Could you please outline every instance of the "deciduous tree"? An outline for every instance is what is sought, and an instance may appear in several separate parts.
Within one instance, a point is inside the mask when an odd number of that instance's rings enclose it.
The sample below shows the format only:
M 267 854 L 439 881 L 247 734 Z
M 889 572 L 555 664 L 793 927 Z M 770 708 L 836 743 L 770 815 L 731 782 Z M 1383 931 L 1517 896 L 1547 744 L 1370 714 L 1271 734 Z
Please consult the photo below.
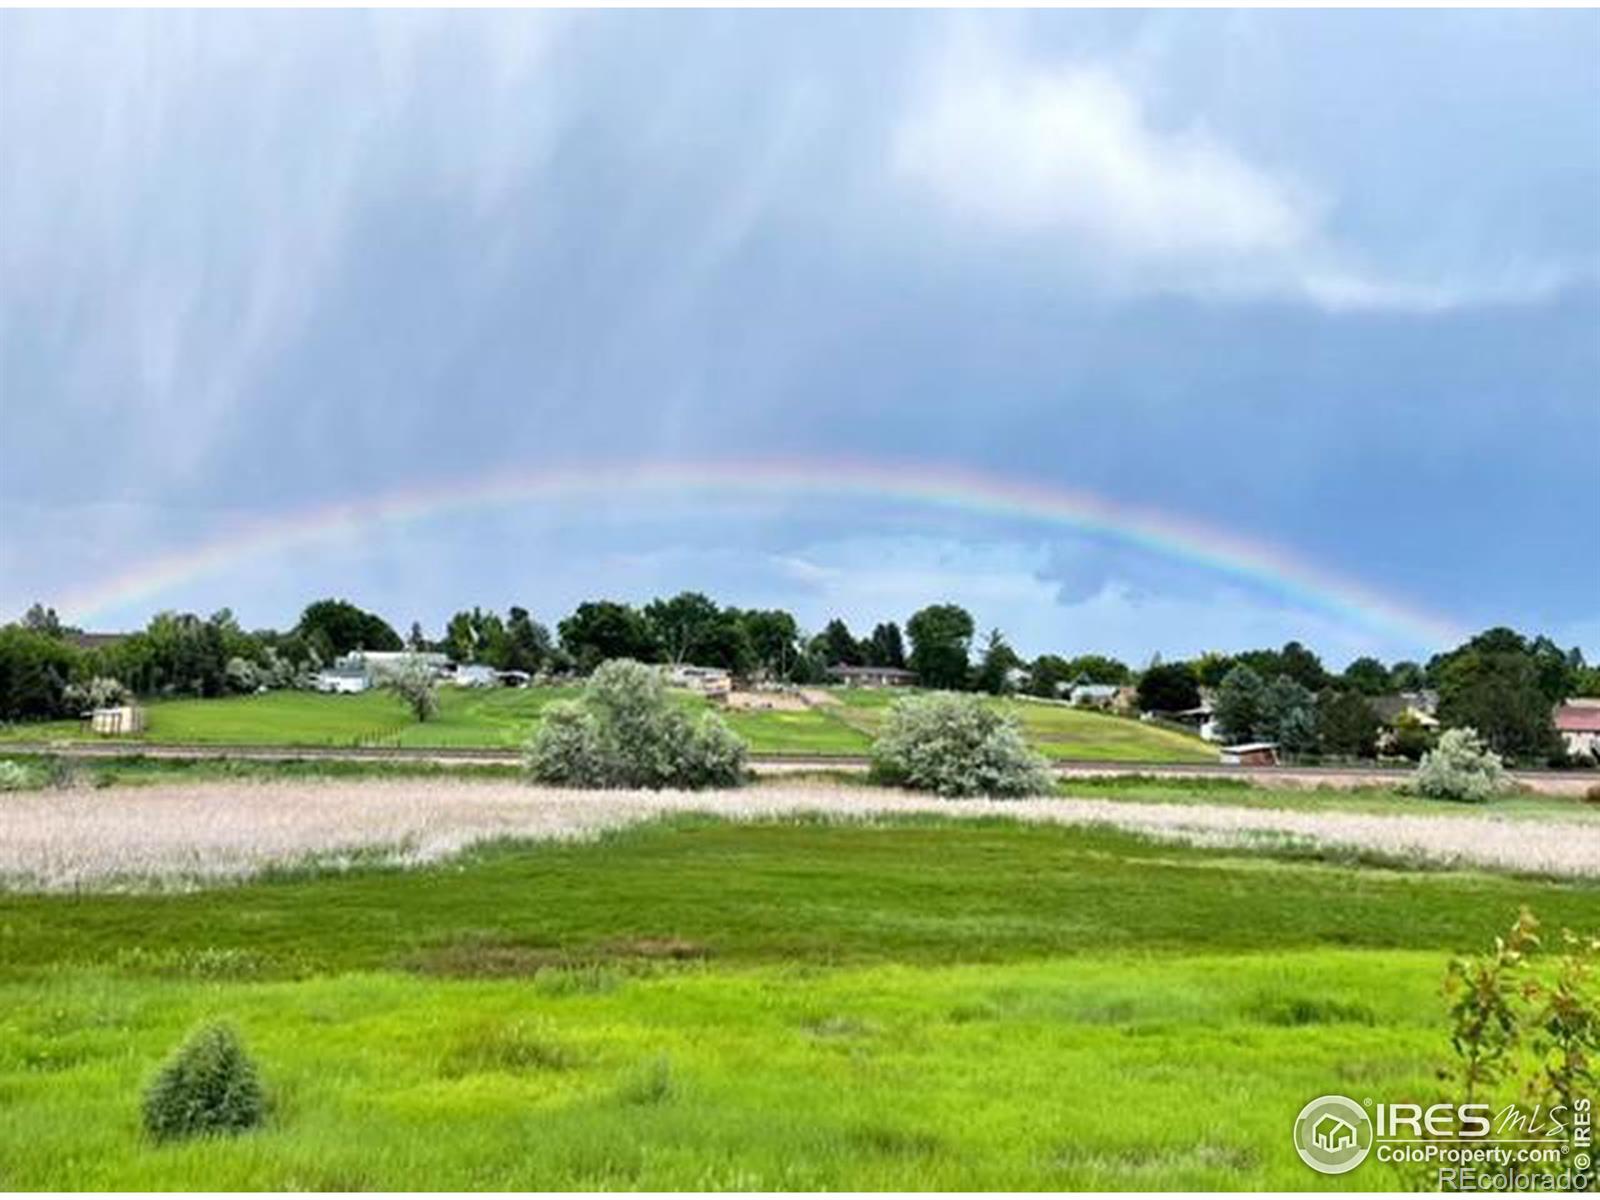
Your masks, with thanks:
M 970 646 L 974 631 L 973 618 L 963 607 L 952 604 L 926 606 L 911 617 L 906 628 L 912 644 L 909 665 L 918 675 L 920 682 L 927 687 L 949 689 L 964 689 L 968 683 Z
M 558 626 L 562 647 L 571 655 L 579 670 L 589 672 L 608 659 L 630 658 L 642 662 L 658 662 L 659 650 L 650 624 L 639 611 L 624 603 L 603 600 L 581 603 L 572 615 L 562 620 Z
M 1138 703 L 1143 712 L 1177 712 L 1196 707 L 1200 701 L 1198 684 L 1189 664 L 1181 662 L 1165 663 L 1155 662 L 1143 672 L 1138 685 Z
M 327 659 L 359 649 L 378 651 L 398 651 L 404 648 L 399 635 L 380 617 L 341 599 L 325 599 L 307 605 L 296 628 L 303 636 L 321 641 L 325 647 Z
M 1318 700 L 1317 709 L 1318 727 L 1324 750 L 1328 753 L 1353 758 L 1371 758 L 1375 756 L 1380 725 L 1378 718 L 1367 697 L 1356 689 L 1326 690 Z
M 1011 690 L 1007 675 L 1015 668 L 1022 666 L 1022 660 L 1006 642 L 1001 631 L 997 628 L 990 630 L 986 638 L 984 651 L 976 674 L 975 683 L 977 689 L 993 695 L 1001 695 Z
M 1369 656 L 1362 656 L 1351 661 L 1343 672 L 1343 681 L 1346 688 L 1367 696 L 1380 696 L 1390 689 L 1391 673 L 1380 660 Z

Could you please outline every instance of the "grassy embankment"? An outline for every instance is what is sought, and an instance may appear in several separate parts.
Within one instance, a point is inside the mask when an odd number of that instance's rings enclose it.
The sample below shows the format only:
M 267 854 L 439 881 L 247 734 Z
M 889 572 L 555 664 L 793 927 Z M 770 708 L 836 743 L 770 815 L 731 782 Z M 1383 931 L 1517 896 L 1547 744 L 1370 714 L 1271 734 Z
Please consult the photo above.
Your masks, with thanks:
M 479 747 L 515 748 L 525 741 L 542 708 L 552 700 L 577 694 L 570 688 L 492 689 L 440 688 L 440 715 L 425 723 L 415 722 L 398 699 L 384 691 L 344 697 L 292 691 L 212 700 L 175 700 L 149 704 L 146 742 L 313 746 Z M 1216 751 L 1199 740 L 1129 719 L 1020 700 L 994 701 L 1020 716 L 1030 740 L 1044 753 L 1056 759 L 1162 762 L 1212 762 Z M 831 689 L 829 702 L 798 711 L 766 710 L 728 712 L 728 721 L 758 754 L 865 754 L 895 692 L 865 689 Z M 49 722 L 0 728 L 0 741 L 74 739 L 83 736 L 78 722 Z M 706 702 L 685 694 L 682 702 L 698 707 Z
M 883 1188 L 1377 1188 L 1417 1182 L 1373 1161 L 1339 1179 L 1314 1176 L 1294 1157 L 1287 1131 L 1304 1101 L 1329 1091 L 1425 1099 L 1446 1094 L 1433 1070 L 1448 1057 L 1439 977 L 1450 951 L 1481 945 L 1527 901 L 1550 922 L 1594 926 L 1600 902 L 1596 888 L 1460 873 L 1408 873 L 1155 846 L 1105 831 L 917 821 L 865 827 L 804 822 L 745 826 L 685 818 L 580 845 L 498 846 L 438 869 L 285 877 L 219 891 L 163 896 L 0 897 L 0 1188 Z M 165 1053 L 197 1020 L 232 1019 L 258 1057 L 275 1105 L 269 1128 L 236 1141 L 153 1148 L 137 1132 L 138 1092 Z

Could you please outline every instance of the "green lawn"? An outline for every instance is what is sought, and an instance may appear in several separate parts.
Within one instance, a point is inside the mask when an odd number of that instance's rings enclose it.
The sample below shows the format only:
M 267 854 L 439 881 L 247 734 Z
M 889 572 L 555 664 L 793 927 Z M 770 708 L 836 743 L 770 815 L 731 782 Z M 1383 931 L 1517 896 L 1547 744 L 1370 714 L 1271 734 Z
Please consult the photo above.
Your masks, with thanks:
M 454 864 L 425 870 L 289 877 L 211 892 L 157 896 L 0 897 L 0 1188 L 1212 1188 L 1369 1189 L 1417 1183 L 1373 1159 L 1345 1178 L 1315 1177 L 1294 1157 L 1287 1132 L 1302 1103 L 1330 1090 L 1428 1100 L 1446 1094 L 1433 1072 L 1449 1058 L 1439 980 L 1450 952 L 1483 945 L 1526 901 L 1550 923 L 1596 924 L 1600 889 L 1454 872 L 1410 873 L 1151 845 L 1112 832 L 929 820 L 869 826 L 808 822 L 738 825 L 687 817 L 581 845 L 495 846 Z M 275 1106 L 268 1129 L 236 1141 L 154 1148 L 137 1132 L 138 1093 L 167 1051 L 201 1018 L 234 1021 L 258 1057 Z
M 1016 699 L 999 702 L 1005 708 L 1020 718 L 1031 742 L 1047 755 L 1058 760 L 1101 760 L 1122 762 L 1141 761 L 1171 763 L 1216 763 L 1216 749 L 1195 737 L 1133 719 L 1090 710 Z
M 546 975 L 540 982 L 477 979 L 446 982 L 394 973 L 349 975 L 290 983 L 185 983 L 88 972 L 5 993 L 0 1186 L 16 1189 L 860 1189 L 1379 1188 L 1407 1180 L 1374 1161 L 1347 1183 L 1314 1177 L 1292 1156 L 1286 1131 L 1304 1101 L 1348 1080 L 1391 1094 L 1433 1095 L 1429 1068 L 1440 1052 L 1432 955 L 1335 953 L 1141 963 L 1112 957 L 1057 963 L 838 970 L 802 979 L 781 968 L 702 969 L 626 980 L 591 974 Z M 197 1022 L 221 1015 L 238 1026 L 260 1061 L 277 1110 L 267 1131 L 237 1140 L 153 1148 L 137 1136 L 133 1101 L 159 1058 Z
M 1019 719 L 1031 743 L 1044 754 L 1056 760 L 1181 763 L 1216 763 L 1216 748 L 1194 737 L 1125 717 L 1018 697 L 990 701 Z M 828 691 L 841 720 L 855 728 L 868 742 L 885 720 L 890 703 L 905 692 L 893 689 L 837 688 Z
M 578 694 L 575 688 L 475 689 L 441 687 L 438 717 L 418 724 L 399 700 L 385 690 L 341 696 L 288 691 L 230 698 L 171 700 L 148 704 L 148 729 L 142 740 L 153 742 L 307 746 L 516 747 L 524 743 L 542 708 L 553 700 Z M 1055 759 L 1167 762 L 1213 762 L 1216 751 L 1197 739 L 1125 718 L 1020 700 L 993 701 L 1019 716 L 1033 744 Z M 868 689 L 830 689 L 830 703 L 799 711 L 732 711 L 726 716 L 757 754 L 865 754 L 892 700 L 903 693 Z M 77 721 L 0 727 L 0 742 L 85 737 Z M 685 693 L 682 702 L 700 708 L 706 701 Z
M 1588 822 L 1600 821 L 1600 806 L 1574 796 L 1518 791 L 1482 804 L 1466 804 L 1405 794 L 1392 787 L 1370 786 L 1361 787 L 1276 785 L 1235 778 L 1177 778 L 1130 774 L 1098 778 L 1072 777 L 1059 780 L 1058 789 L 1062 794 L 1082 798 L 1098 797 L 1138 803 L 1219 805 L 1287 810 L 1364 812 L 1385 815 L 1465 816 L 1490 814 L 1502 818 Z
M 800 710 L 778 711 L 729 711 L 724 714 L 731 727 L 759 753 L 790 754 L 863 755 L 870 751 L 872 738 L 850 724 L 830 708 L 818 708 Z

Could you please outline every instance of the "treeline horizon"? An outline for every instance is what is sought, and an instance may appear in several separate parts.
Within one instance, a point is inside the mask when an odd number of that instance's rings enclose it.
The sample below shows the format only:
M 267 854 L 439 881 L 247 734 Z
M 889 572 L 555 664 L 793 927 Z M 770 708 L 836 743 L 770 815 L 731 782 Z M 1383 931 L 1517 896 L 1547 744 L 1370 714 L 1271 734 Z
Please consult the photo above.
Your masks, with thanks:
M 834 665 L 906 668 L 927 688 L 1057 696 L 1069 685 L 1084 683 L 1136 688 L 1139 711 L 1172 714 L 1197 707 L 1206 688 L 1235 734 L 1304 743 L 1332 741 L 1359 751 L 1376 735 L 1355 699 L 1430 689 L 1440 692 L 1441 722 L 1478 727 L 1497 750 L 1525 759 L 1558 753 L 1550 710 L 1572 695 L 1600 696 L 1600 667 L 1587 665 L 1581 650 L 1498 626 L 1422 662 L 1361 656 L 1335 672 L 1302 643 L 1164 661 L 1156 654 L 1142 669 L 1100 653 L 1019 655 L 996 628 L 979 637 L 972 615 L 956 603 L 930 604 L 900 623 L 882 620 L 860 637 L 839 617 L 808 635 L 789 611 L 723 607 L 702 593 L 687 591 L 638 605 L 609 600 L 584 601 L 551 630 L 518 605 L 501 614 L 477 607 L 455 613 L 435 639 L 413 620 L 405 636 L 380 615 L 338 598 L 309 603 L 292 630 L 244 630 L 227 608 L 206 617 L 172 611 L 159 612 L 141 629 L 106 645 L 81 647 L 72 640 L 81 633 L 40 603 L 0 630 L 0 721 L 75 715 L 92 693 L 208 697 L 306 685 L 315 672 L 354 650 L 443 652 L 454 661 L 537 675 L 586 674 L 608 659 L 718 667 L 738 676 L 802 684 L 824 683 Z

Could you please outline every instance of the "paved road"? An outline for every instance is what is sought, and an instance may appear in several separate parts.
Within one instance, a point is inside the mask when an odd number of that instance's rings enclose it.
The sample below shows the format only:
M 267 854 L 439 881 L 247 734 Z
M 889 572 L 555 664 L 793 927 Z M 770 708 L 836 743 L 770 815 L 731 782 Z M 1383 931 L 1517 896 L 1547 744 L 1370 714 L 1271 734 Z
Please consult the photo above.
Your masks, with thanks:
M 155 759 L 231 759 L 251 761 L 346 761 L 516 765 L 521 757 L 515 750 L 490 748 L 305 747 L 205 744 L 104 742 L 0 743 L 0 754 L 50 754 L 86 759 L 135 755 Z M 1111 761 L 1074 761 L 1054 764 L 1061 778 L 1088 778 L 1133 774 L 1163 777 L 1231 778 L 1267 783 L 1340 786 L 1393 783 L 1410 773 L 1403 767 L 1236 767 L 1217 764 L 1184 764 Z M 790 774 L 824 770 L 857 771 L 866 769 L 869 760 L 860 756 L 818 755 L 805 756 L 751 755 L 751 765 L 760 774 Z M 1600 781 L 1600 771 L 1518 771 L 1511 773 L 1521 783 L 1540 793 L 1578 796 Z

